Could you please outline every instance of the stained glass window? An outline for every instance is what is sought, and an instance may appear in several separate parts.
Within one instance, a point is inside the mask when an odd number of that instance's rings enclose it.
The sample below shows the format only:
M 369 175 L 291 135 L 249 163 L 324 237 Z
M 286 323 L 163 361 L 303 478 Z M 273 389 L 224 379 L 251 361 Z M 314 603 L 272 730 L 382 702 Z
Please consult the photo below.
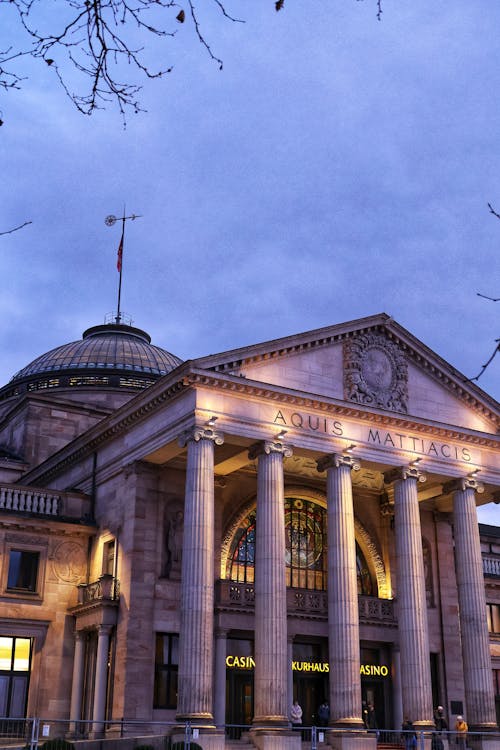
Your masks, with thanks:
M 285 557 L 287 586 L 293 588 L 302 588 L 316 590 L 327 590 L 327 520 L 326 509 L 313 501 L 295 497 L 285 498 L 285 538 L 286 546 Z M 254 575 L 256 527 L 256 512 L 254 508 L 241 524 L 234 537 L 231 549 L 229 579 L 236 582 L 254 583 Z M 364 555 L 356 542 L 356 552 L 358 592 L 365 595 L 373 595 L 375 587 Z

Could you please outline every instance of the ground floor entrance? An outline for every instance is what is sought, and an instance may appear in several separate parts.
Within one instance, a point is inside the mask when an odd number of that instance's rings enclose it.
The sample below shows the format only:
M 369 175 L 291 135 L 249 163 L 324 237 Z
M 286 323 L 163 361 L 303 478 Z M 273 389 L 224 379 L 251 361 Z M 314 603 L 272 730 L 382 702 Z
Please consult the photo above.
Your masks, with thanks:
M 307 727 L 327 725 L 319 707 L 329 703 L 329 668 L 326 639 L 306 640 L 300 641 L 296 639 L 292 646 L 290 708 L 293 701 L 297 700 L 303 711 L 303 726 Z M 253 721 L 254 703 L 253 678 L 255 664 L 253 656 L 253 641 L 249 639 L 228 638 L 226 662 L 226 724 L 234 728 L 237 734 L 237 728 L 249 726 Z M 392 684 L 388 650 L 384 647 L 361 648 L 362 657 L 361 672 L 362 704 L 360 710 L 369 728 L 392 728 L 393 713 L 392 700 Z

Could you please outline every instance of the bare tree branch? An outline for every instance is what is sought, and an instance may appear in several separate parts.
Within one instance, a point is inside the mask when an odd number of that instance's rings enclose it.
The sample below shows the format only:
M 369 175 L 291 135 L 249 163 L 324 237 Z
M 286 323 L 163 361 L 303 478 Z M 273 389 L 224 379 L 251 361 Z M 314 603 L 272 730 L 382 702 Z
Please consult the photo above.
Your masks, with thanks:
M 201 21 L 194 0 L 77 0 L 52 0 L 53 10 L 47 11 L 47 0 L 0 0 L 0 4 L 17 14 L 28 41 L 26 48 L 0 50 L 0 89 L 19 89 L 24 77 L 15 70 L 15 63 L 27 56 L 44 61 L 54 72 L 65 93 L 80 112 L 89 115 L 112 102 L 116 104 L 125 123 L 125 114 L 131 109 L 136 113 L 142 110 L 139 100 L 142 85 L 133 78 L 136 73 L 139 80 L 160 78 L 173 70 L 172 64 L 152 68 L 146 59 L 147 41 L 152 38 L 172 38 L 177 34 L 176 23 L 182 24 L 190 17 L 196 36 L 214 62 L 222 69 L 223 63 L 203 33 Z M 235 23 L 245 22 L 230 14 L 226 7 L 230 0 L 202 0 L 201 7 L 214 6 L 223 18 Z M 283 9 L 285 0 L 269 0 L 277 10 Z M 382 13 L 382 0 L 375 0 L 379 21 Z M 79 79 L 73 82 L 75 71 Z
M 494 210 L 491 204 L 489 203 L 487 204 L 490 211 L 496 218 L 500 219 L 500 214 Z
M 479 379 L 490 364 L 492 362 L 496 355 L 500 350 L 500 339 L 496 339 L 496 345 L 494 350 L 492 354 L 486 363 L 482 365 L 482 367 L 478 375 L 472 378 L 467 379 L 466 382 L 475 381 Z
M 4 231 L 0 231 L 0 236 L 13 233 L 32 223 L 32 221 L 25 221 L 24 223 L 12 229 Z
M 487 299 L 491 301 L 496 302 L 500 301 L 500 298 L 493 298 L 478 292 L 477 295 L 483 298 Z

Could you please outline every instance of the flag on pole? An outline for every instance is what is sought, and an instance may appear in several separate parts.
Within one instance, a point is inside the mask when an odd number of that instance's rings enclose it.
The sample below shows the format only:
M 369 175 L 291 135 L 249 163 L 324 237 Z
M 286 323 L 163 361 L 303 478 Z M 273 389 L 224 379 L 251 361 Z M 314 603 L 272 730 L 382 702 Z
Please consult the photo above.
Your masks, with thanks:
M 122 266 L 123 244 L 124 234 L 122 230 L 122 232 L 121 238 L 120 242 L 117 255 L 117 271 L 121 273 Z

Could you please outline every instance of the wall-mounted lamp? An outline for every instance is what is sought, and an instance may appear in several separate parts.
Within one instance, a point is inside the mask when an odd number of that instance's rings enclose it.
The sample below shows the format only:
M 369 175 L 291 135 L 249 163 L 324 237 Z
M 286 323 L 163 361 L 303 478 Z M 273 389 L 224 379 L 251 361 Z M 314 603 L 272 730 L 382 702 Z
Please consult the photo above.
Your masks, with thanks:
M 410 462 L 410 466 L 418 466 L 418 465 L 422 460 L 422 458 L 420 457 L 418 457 L 416 458 Z
M 353 450 L 357 447 L 356 444 L 351 444 L 345 448 L 345 453 L 352 453 Z
M 470 472 L 469 476 L 471 477 L 475 477 L 480 471 L 480 469 L 479 468 L 475 468 L 472 472 Z
M 281 430 L 276 436 L 276 440 L 281 441 L 282 441 L 287 433 L 287 430 Z
M 213 416 L 212 416 L 207 420 L 206 425 L 206 426 L 213 427 L 218 418 L 219 417 Z

